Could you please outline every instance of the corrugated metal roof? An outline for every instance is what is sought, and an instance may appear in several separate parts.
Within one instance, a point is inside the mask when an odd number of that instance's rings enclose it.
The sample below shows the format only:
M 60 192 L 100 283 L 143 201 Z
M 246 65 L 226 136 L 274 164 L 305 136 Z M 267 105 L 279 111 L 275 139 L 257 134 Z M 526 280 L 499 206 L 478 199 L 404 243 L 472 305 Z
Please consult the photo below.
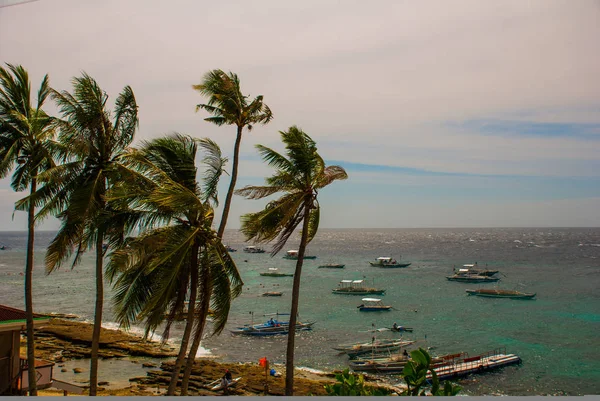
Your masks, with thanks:
M 0 324 L 7 323 L 11 323 L 23 321 L 26 321 L 26 315 L 25 311 L 3 305 L 0 305 Z M 35 319 L 45 318 L 45 316 L 37 314 L 33 314 Z

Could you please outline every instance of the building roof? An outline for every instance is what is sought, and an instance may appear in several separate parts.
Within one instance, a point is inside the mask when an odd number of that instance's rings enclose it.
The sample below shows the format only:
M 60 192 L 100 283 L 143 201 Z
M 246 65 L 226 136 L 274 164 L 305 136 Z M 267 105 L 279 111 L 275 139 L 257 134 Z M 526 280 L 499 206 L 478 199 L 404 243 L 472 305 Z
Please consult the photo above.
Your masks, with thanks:
M 0 325 L 7 324 L 25 322 L 26 320 L 26 312 L 15 308 L 9 307 L 5 305 L 0 305 Z M 39 314 L 34 314 L 34 320 L 47 320 L 50 318 Z

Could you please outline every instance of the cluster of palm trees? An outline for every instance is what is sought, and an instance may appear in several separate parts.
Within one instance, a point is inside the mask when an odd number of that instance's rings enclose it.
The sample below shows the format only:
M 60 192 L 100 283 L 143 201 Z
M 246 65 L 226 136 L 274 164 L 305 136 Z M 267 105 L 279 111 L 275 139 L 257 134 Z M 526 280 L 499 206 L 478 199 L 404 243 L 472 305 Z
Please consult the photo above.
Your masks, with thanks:
M 49 216 L 57 217 L 62 225 L 46 250 L 45 264 L 48 274 L 67 262 L 76 267 L 85 251 L 95 251 L 96 296 L 90 374 L 90 395 L 96 395 L 98 378 L 98 352 L 102 319 L 105 274 L 114 287 L 114 300 L 117 321 L 126 328 L 135 323 L 144 325 L 147 335 L 162 327 L 165 341 L 173 323 L 180 315 L 185 315 L 185 327 L 167 394 L 174 395 L 180 382 L 180 394 L 185 395 L 197 350 L 204 333 L 209 310 L 214 319 L 212 335 L 224 330 L 232 301 L 241 293 L 243 283 L 236 266 L 222 242 L 233 194 L 257 199 L 280 193 L 282 198 L 268 203 L 263 211 L 242 216 L 242 231 L 248 239 L 259 243 L 276 240 L 272 255 L 281 250 L 296 228 L 302 223 L 301 241 L 294 279 L 286 364 L 286 395 L 293 395 L 293 365 L 295 329 L 303 255 L 307 244 L 315 237 L 319 221 L 318 190 L 335 180 L 348 178 L 345 171 L 337 166 L 326 167 L 313 140 L 296 126 L 280 134 L 286 149 L 286 156 L 261 145 L 256 146 L 264 160 L 277 171 L 263 186 L 249 186 L 235 191 L 242 132 L 257 123 L 266 124 L 274 117 L 260 95 L 253 99 L 242 94 L 237 74 L 214 70 L 205 74 L 201 84 L 192 87 L 209 100 L 196 108 L 211 113 L 206 121 L 219 125 L 236 125 L 237 131 L 230 183 L 217 232 L 213 229 L 214 211 L 218 204 L 217 185 L 227 162 L 216 143 L 211 140 L 176 134 L 144 142 L 137 147 L 131 147 L 138 124 L 138 108 L 132 88 L 126 86 L 118 96 L 112 111 L 108 109 L 108 96 L 89 74 L 74 78 L 72 92 L 55 90 L 50 87 L 48 76 L 44 76 L 34 104 L 27 72 L 22 66 L 8 64 L 0 69 L 0 178 L 13 172 L 11 185 L 15 191 L 29 190 L 29 195 L 16 203 L 15 209 L 28 212 L 28 236 L 25 279 L 25 291 L 30 395 L 36 395 L 34 355 L 32 285 L 34 233 L 35 223 Z M 49 116 L 42 109 L 49 96 L 60 110 L 60 117 Z M 199 181 L 196 159 L 199 148 L 205 153 L 202 162 L 203 173 Z

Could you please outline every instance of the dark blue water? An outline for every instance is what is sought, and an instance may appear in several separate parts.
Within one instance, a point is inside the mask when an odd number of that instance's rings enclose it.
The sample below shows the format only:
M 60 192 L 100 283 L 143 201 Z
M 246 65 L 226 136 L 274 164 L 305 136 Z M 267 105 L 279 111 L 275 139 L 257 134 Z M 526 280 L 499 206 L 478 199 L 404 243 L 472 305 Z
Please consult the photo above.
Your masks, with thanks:
M 415 328 L 414 333 L 405 335 L 439 354 L 465 352 L 475 355 L 501 347 L 523 358 L 524 363 L 487 374 L 468 377 L 460 381 L 466 394 L 544 395 L 549 394 L 600 394 L 600 229 L 543 228 L 544 229 L 399 229 L 321 230 L 308 252 L 319 257 L 315 260 L 306 260 L 303 267 L 300 307 L 300 319 L 317 321 L 313 331 L 300 334 L 297 340 L 296 365 L 323 369 L 340 368 L 346 365 L 346 358 L 330 348 L 336 344 L 371 340 L 370 328 L 390 326 L 394 322 Z M 293 272 L 296 262 L 264 254 L 247 254 L 240 251 L 244 245 L 240 232 L 229 230 L 224 241 L 239 250 L 233 254 L 245 283 L 243 295 L 234 302 L 227 329 L 241 324 L 265 320 L 262 314 L 290 311 L 292 278 L 264 278 L 258 274 L 273 266 L 284 272 Z M 37 241 L 34 300 L 36 311 L 74 313 L 91 320 L 93 312 L 93 255 L 85 256 L 82 265 L 73 270 L 67 265 L 48 277 L 43 272 L 44 249 L 53 233 L 39 233 Z M 285 363 L 286 337 L 268 338 L 233 337 L 226 331 L 219 336 L 204 339 L 203 346 L 225 360 L 256 361 L 265 355 L 274 363 Z M 26 233 L 0 233 L 0 244 L 12 248 L 0 252 L 0 303 L 23 308 L 23 270 Z M 362 279 L 386 289 L 385 303 L 395 307 L 391 312 L 365 313 L 356 309 L 361 297 L 335 295 L 330 292 L 341 279 Z M 451 273 L 452 267 L 474 262 L 500 271 L 501 280 L 496 284 L 466 284 L 447 281 L 445 277 Z M 479 288 L 503 288 L 538 293 L 535 301 L 468 297 L 465 289 Z M 367 262 L 379 256 L 388 256 L 412 262 L 409 268 L 385 269 L 370 266 Z M 328 262 L 345 263 L 346 269 L 318 269 L 317 265 Z M 282 298 L 260 297 L 264 291 L 283 291 Z M 111 303 L 108 295 L 106 302 L 106 322 L 111 320 Z M 297 237 L 284 249 L 298 249 Z

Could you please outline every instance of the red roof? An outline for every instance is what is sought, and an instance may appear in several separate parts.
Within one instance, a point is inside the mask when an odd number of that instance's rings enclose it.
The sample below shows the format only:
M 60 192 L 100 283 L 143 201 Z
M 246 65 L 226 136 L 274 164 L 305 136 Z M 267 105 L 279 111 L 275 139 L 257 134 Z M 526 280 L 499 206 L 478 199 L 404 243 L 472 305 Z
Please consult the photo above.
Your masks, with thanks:
M 0 324 L 10 322 L 26 321 L 26 315 L 25 311 L 3 305 L 0 305 Z M 34 314 L 34 318 L 40 318 L 44 315 Z

